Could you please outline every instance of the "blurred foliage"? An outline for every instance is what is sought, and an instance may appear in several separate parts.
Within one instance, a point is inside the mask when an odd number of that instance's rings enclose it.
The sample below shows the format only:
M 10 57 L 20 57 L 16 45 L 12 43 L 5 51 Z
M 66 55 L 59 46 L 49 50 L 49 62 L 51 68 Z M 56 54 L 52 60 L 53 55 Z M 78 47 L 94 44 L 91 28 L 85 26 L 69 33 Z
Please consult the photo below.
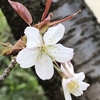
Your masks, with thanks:
M 13 36 L 11 35 L 9 35 L 10 29 L 6 21 L 6 19 L 3 14 L 1 10 L 0 11 L 0 39 L 2 42 L 6 42 L 8 39 L 9 38 Z
M 0 100 L 46 100 L 46 97 L 44 95 L 43 89 L 40 87 L 35 77 L 33 71 L 32 73 L 31 69 L 21 69 L 18 65 L 18 63 L 14 69 L 13 69 L 11 73 L 3 83 L 0 83 Z M 10 41 L 8 42 L 13 43 L 14 41 L 13 37 L 10 33 L 10 29 L 3 14 L 1 10 L 0 11 L 0 41 L 3 42 Z M 0 59 L 0 74 L 2 74 L 2 73 L 7 66 L 8 66 L 10 62 L 10 58 L 9 57 L 1 56 Z
M 4 83 L 0 85 L 0 100 L 46 100 L 44 96 L 43 95 L 43 91 L 41 87 L 39 86 L 37 81 L 35 77 L 34 77 L 32 72 L 30 71 L 32 70 L 27 69 L 23 69 L 19 68 L 18 64 L 13 70 L 10 75 L 5 81 Z

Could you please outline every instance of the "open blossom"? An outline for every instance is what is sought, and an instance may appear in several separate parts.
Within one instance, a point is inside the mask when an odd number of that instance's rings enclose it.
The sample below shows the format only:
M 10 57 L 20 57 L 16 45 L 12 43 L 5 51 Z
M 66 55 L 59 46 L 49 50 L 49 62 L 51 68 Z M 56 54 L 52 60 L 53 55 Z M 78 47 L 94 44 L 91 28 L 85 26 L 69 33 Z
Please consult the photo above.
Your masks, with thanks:
M 56 61 L 55 60 L 59 62 L 63 62 L 71 60 L 73 56 L 73 49 L 71 48 L 64 47 L 64 46 L 60 44 L 55 44 L 63 37 L 65 29 L 65 28 L 62 24 L 58 24 L 57 26 L 50 27 L 45 33 L 43 36 L 40 34 L 38 29 L 34 27 L 27 27 L 24 32 L 27 38 L 26 48 L 25 48 L 19 52 L 16 59 L 17 60 L 17 64 L 18 62 L 22 68 L 28 68 L 34 65 L 35 65 L 35 69 L 37 74 L 41 79 L 46 80 L 44 79 L 49 79 L 53 76 L 54 72 L 53 65 L 52 61 Z
M 65 63 L 61 65 L 61 69 L 65 75 L 65 78 L 62 79 L 62 86 L 64 91 L 64 95 L 66 100 L 72 100 L 71 97 L 70 93 L 77 97 L 77 96 L 81 96 L 82 95 L 84 90 L 86 90 L 89 85 L 88 83 L 83 82 L 83 81 L 85 77 L 84 73 L 82 72 L 75 74 L 77 73 L 74 73 L 73 67 L 71 63 L 69 62 L 67 63 Z

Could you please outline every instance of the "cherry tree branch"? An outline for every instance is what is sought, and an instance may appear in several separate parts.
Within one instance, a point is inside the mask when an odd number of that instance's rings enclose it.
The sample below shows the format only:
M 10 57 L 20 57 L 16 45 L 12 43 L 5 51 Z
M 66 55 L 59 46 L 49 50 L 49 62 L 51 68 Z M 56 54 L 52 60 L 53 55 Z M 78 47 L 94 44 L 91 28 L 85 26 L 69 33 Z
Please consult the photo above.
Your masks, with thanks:
M 6 68 L 2 74 L 1 76 L 0 74 L 0 82 L 3 82 L 7 77 L 7 75 L 8 77 L 11 71 L 15 66 L 16 62 L 16 57 L 13 57 L 8 67 Z

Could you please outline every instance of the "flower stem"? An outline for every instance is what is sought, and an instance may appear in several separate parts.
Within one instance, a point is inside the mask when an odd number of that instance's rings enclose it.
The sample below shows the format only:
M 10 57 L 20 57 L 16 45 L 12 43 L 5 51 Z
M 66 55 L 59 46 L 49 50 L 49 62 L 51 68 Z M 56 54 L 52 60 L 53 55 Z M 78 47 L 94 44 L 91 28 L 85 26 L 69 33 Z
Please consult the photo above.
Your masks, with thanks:
M 56 61 L 53 61 L 55 65 L 59 68 L 60 68 L 60 67 Z
M 61 77 L 61 79 L 63 75 L 61 69 L 54 65 L 54 67 L 58 73 Z
M 56 61 L 54 61 L 54 65 L 55 63 L 54 67 L 61 77 L 62 78 L 64 76 L 62 71 L 60 67 Z

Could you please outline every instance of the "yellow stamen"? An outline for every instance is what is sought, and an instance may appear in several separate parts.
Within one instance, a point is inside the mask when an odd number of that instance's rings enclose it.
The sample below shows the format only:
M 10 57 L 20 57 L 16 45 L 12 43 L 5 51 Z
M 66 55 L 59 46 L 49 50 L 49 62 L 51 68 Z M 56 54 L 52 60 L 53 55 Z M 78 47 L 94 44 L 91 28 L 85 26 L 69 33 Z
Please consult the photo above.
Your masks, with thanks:
M 48 62 L 48 60 L 45 61 Z
M 73 80 L 71 80 L 67 85 L 67 89 L 68 89 L 70 93 L 74 94 L 75 90 L 77 90 L 79 87 L 78 82 L 77 82 Z

